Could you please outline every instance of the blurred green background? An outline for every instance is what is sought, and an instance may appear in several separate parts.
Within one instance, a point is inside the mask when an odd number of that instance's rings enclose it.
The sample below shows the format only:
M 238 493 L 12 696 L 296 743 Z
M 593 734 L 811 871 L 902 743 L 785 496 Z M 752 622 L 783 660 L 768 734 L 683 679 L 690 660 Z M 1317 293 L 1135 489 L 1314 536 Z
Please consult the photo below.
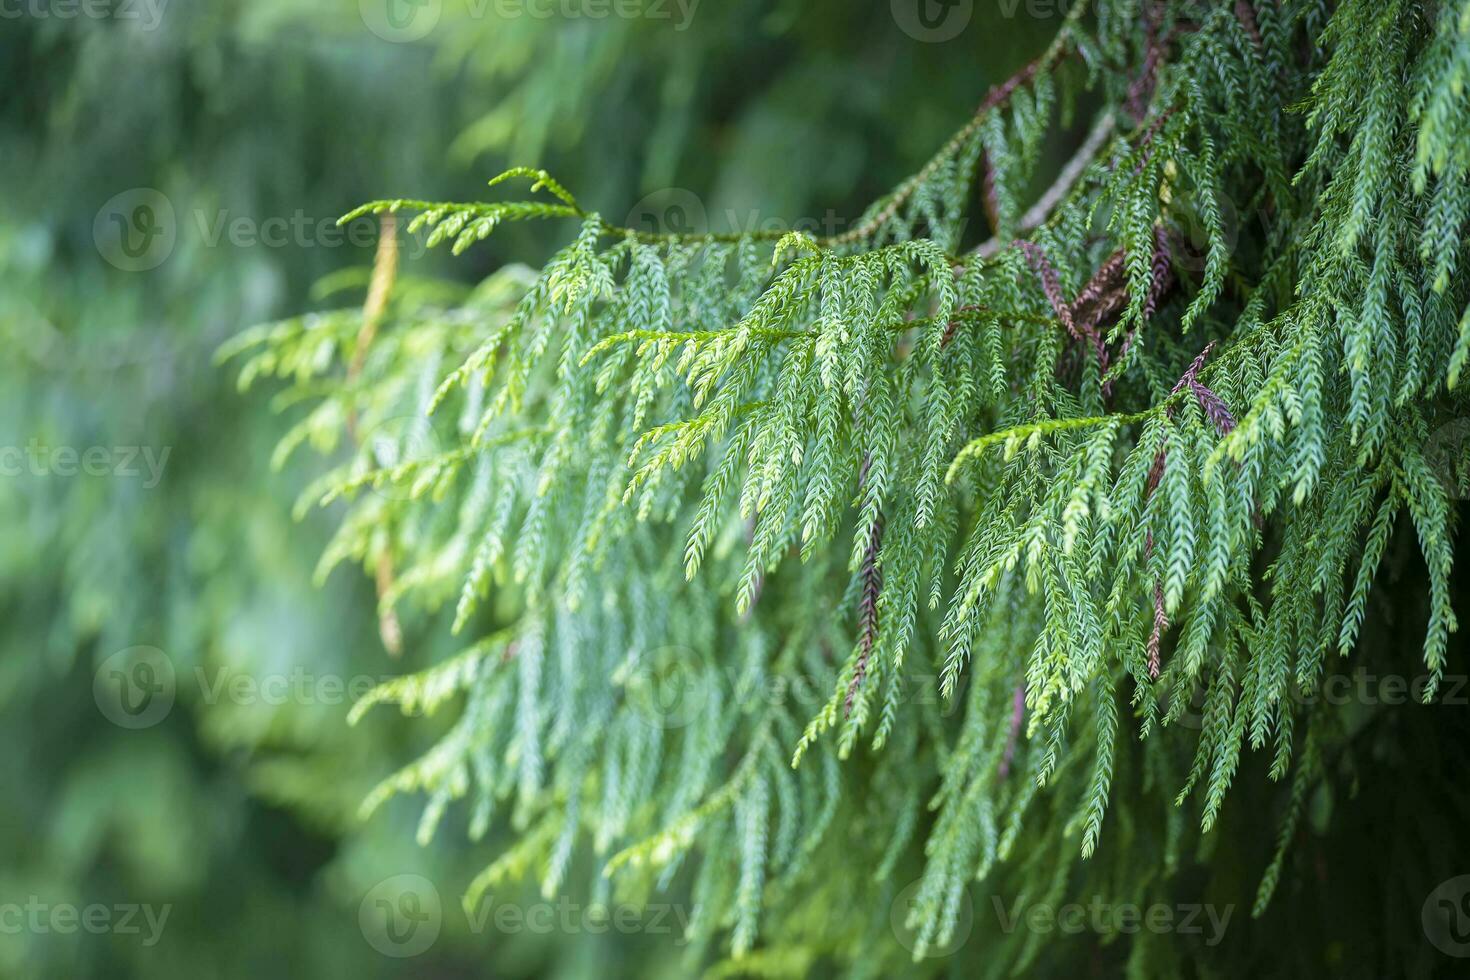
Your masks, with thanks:
M 292 502 L 317 471 L 307 459 L 275 474 L 269 455 L 284 427 L 265 391 L 242 396 L 212 353 L 245 326 L 330 305 L 318 284 L 365 278 L 377 232 L 369 220 L 340 232 L 334 218 L 373 197 L 479 200 L 487 178 L 515 163 L 547 167 L 586 204 L 627 225 L 808 227 L 840 231 L 875 197 L 923 163 L 985 93 L 1046 45 L 1057 24 L 978 4 L 975 26 L 946 41 L 919 40 L 886 5 L 834 0 L 636 3 L 391 0 L 9 0 L 0 15 L 0 454 L 0 801 L 0 977 L 439 977 L 678 974 L 672 935 L 558 934 L 478 928 L 457 909 L 463 886 L 498 850 L 445 832 L 428 848 L 414 844 L 417 804 L 400 800 L 362 823 L 356 809 L 374 783 L 434 739 L 436 726 L 379 715 L 348 729 L 345 687 L 421 667 L 445 656 L 447 638 L 415 636 L 402 659 L 389 658 L 376 635 L 372 585 L 345 566 L 318 589 L 311 575 L 332 523 L 321 511 L 293 522 Z M 376 885 L 403 873 L 428 877 L 443 900 L 442 934 L 412 961 L 380 955 L 358 920 Z M 457 260 L 407 240 L 405 274 L 471 284 L 511 259 L 537 264 L 569 229 L 514 227 Z M 173 680 L 173 701 L 134 718 L 108 698 L 115 655 L 139 647 Z M 117 928 L 88 929 L 53 913 L 97 906 Z M 169 911 L 156 930 L 141 911 L 122 929 L 122 905 Z M 259 685 L 231 695 L 231 677 Z

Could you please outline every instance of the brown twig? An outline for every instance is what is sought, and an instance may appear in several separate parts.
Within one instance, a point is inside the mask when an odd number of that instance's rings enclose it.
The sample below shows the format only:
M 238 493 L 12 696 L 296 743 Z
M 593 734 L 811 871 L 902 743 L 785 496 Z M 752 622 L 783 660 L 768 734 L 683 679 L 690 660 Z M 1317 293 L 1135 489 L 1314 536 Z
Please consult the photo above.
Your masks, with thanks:
M 1110 136 L 1115 125 L 1114 113 L 1106 112 L 1098 119 L 1076 152 L 1063 167 L 1054 181 L 1022 216 L 1018 225 L 1018 232 L 1024 235 L 1044 225 L 1057 206 L 1063 201 Z M 989 258 L 998 253 L 1004 244 L 998 236 L 993 236 L 973 250 L 980 258 Z
M 1234 7 L 1234 13 L 1237 18 L 1257 49 L 1261 49 L 1263 45 L 1263 40 L 1259 30 L 1253 6 L 1248 0 L 1236 0 Z
M 1151 680 L 1158 680 L 1161 668 L 1161 646 L 1162 636 L 1168 627 L 1168 620 L 1161 583 L 1156 580 L 1154 590 L 1154 615 L 1152 631 L 1147 643 L 1147 668 Z
M 373 342 L 386 312 L 388 300 L 396 278 L 399 256 L 395 216 L 390 213 L 382 215 L 378 244 L 367 297 L 363 309 L 363 323 L 357 335 L 347 377 L 350 388 L 360 375 L 370 346 Z M 403 633 L 401 624 L 392 605 L 384 605 L 385 597 L 391 593 L 396 578 L 390 553 L 385 549 L 376 558 L 374 573 L 376 592 L 379 603 L 379 631 L 384 647 L 391 656 L 400 656 L 403 649 Z M 361 447 L 356 410 L 349 410 L 347 417 L 347 430 L 354 444 Z
M 1029 62 L 1007 79 L 989 90 L 966 125 L 916 174 L 899 186 L 882 209 L 856 227 L 825 240 L 823 244 L 830 246 L 846 245 L 867 238 L 893 218 L 918 189 L 975 134 L 991 112 L 1006 104 L 1022 86 L 1030 82 L 1039 71 L 1060 61 L 1071 50 L 1061 34 L 1047 52 Z
M 873 523 L 862 567 L 862 594 L 860 602 L 860 647 L 858 660 L 846 694 L 844 717 L 850 716 L 856 695 L 864 681 L 871 656 L 877 640 L 879 626 L 877 604 L 881 590 L 882 575 L 877 561 L 883 533 L 883 521 L 881 515 Z
M 1205 413 L 1223 437 L 1236 427 L 1235 419 L 1222 399 L 1197 379 L 1216 345 L 1212 340 L 1203 349 L 1189 366 L 1171 391 L 1171 397 L 1187 389 L 1196 397 Z M 1153 627 L 1146 645 L 1148 669 L 1151 680 L 1157 680 L 1160 672 L 1160 652 L 1162 637 L 1169 625 L 1161 580 L 1156 575 L 1153 593 Z M 1146 483 L 1145 498 L 1150 497 L 1161 482 L 1168 459 L 1166 444 L 1160 448 L 1152 464 Z M 1146 532 L 1144 555 L 1146 559 L 1153 551 L 1153 538 L 1151 529 Z M 1166 413 L 1172 415 L 1172 406 Z
M 1025 703 L 1025 684 L 1018 684 L 1013 691 L 1012 710 L 1006 746 L 998 768 L 998 778 L 1002 780 L 1007 778 L 1017 745 L 1024 717 Z

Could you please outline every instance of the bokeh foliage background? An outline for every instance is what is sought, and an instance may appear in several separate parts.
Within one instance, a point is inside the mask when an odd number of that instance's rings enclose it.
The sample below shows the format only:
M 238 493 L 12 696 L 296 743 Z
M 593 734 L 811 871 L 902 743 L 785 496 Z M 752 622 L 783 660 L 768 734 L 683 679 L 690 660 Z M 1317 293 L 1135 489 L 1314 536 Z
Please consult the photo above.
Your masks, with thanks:
M 843 227 L 886 188 L 921 164 L 985 91 L 1045 45 L 1054 23 L 979 9 L 994 20 L 943 44 L 923 44 L 901 30 L 885 4 L 800 0 L 699 5 L 666 18 L 498 16 L 496 5 L 447 3 L 427 36 L 399 44 L 368 29 L 379 12 L 348 0 L 164 0 L 74 7 L 44 2 L 6 6 L 0 41 L 0 443 L 16 447 L 146 447 L 168 453 L 161 478 L 21 473 L 0 486 L 0 901 L 172 905 L 162 942 L 145 948 L 136 935 L 7 931 L 0 935 L 0 976 L 312 977 L 572 975 L 639 963 L 680 970 L 649 938 L 472 935 L 456 914 L 431 952 L 406 964 L 378 955 L 358 928 L 358 904 L 377 881 L 406 871 L 430 876 L 448 904 L 496 846 L 443 836 L 429 849 L 414 844 L 415 805 L 396 802 L 364 824 L 356 809 L 371 785 L 434 737 L 434 728 L 381 718 L 349 730 L 342 698 L 237 699 L 215 693 L 225 677 L 384 678 L 434 662 L 446 651 L 413 642 L 401 660 L 390 659 L 374 631 L 372 585 L 343 568 L 318 589 L 311 574 L 330 527 L 329 515 L 292 521 L 292 502 L 315 471 L 304 461 L 275 474 L 267 463 L 281 427 L 263 392 L 240 396 L 213 351 L 246 326 L 323 305 L 320 282 L 366 275 L 372 234 L 337 242 L 318 230 L 361 201 L 389 195 L 476 200 L 487 177 L 513 164 L 545 165 L 605 213 L 670 221 L 692 199 L 711 227 L 804 220 Z M 113 653 L 142 644 L 164 650 L 178 676 L 176 703 L 162 722 L 135 732 L 111 724 L 93 699 L 93 674 Z M 132 273 L 109 263 L 94 241 L 94 221 L 111 198 L 142 187 L 160 191 L 174 211 L 172 251 L 156 268 Z M 470 284 L 511 258 L 535 262 L 550 252 L 552 228 L 515 228 L 457 261 L 406 242 L 406 274 Z M 223 219 L 259 230 L 272 217 L 298 228 L 273 244 L 218 233 Z

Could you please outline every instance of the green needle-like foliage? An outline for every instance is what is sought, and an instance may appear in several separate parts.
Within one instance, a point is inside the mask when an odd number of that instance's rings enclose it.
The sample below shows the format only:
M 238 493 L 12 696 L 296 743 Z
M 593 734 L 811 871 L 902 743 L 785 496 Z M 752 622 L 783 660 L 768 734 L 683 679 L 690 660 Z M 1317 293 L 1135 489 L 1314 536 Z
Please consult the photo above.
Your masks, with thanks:
M 1470 352 L 1470 281 L 1461 264 L 1470 206 L 1470 3 L 1375 0 L 1187 3 L 1075 3 L 1050 48 L 996 90 L 930 162 L 841 234 L 660 235 L 607 223 L 542 171 L 511 170 L 538 194 L 515 203 L 372 202 L 354 214 L 404 211 L 459 253 L 510 220 L 569 219 L 580 227 L 539 272 L 505 267 L 459 303 L 401 276 L 379 312 L 346 309 L 262 328 L 234 342 L 246 382 L 265 375 L 288 380 L 287 404 L 312 406 L 281 446 L 356 447 L 308 496 L 349 501 L 323 566 L 356 560 L 376 577 L 384 618 L 443 610 L 447 618 L 410 624 L 464 635 L 465 654 L 372 694 L 416 713 L 459 703 L 456 727 L 374 794 L 425 793 L 424 835 L 463 798 L 473 837 L 504 820 L 518 835 L 479 877 L 466 902 L 520 874 L 556 895 L 584 865 L 633 901 L 670 887 L 692 890 L 697 956 L 716 949 L 758 972 L 800 972 L 818 955 L 874 972 L 951 943 L 973 879 L 1010 873 L 1035 900 L 1062 897 L 1080 859 L 1108 862 L 1095 878 L 1120 895 L 1163 879 L 1223 816 L 1247 755 L 1261 752 L 1280 787 L 1280 847 L 1260 875 L 1257 914 L 1269 913 L 1305 803 L 1345 734 L 1332 705 L 1302 699 L 1353 654 L 1393 529 L 1406 519 L 1428 572 L 1422 698 L 1436 697 L 1452 631 L 1453 466 L 1433 433 L 1467 408 L 1459 380 Z M 1042 937 L 1017 932 L 985 950 L 988 969 L 1024 967 Z M 885 923 L 896 892 L 915 879 L 902 949 Z M 1044 169 L 1042 148 L 1060 140 L 1077 149 L 1060 174 Z

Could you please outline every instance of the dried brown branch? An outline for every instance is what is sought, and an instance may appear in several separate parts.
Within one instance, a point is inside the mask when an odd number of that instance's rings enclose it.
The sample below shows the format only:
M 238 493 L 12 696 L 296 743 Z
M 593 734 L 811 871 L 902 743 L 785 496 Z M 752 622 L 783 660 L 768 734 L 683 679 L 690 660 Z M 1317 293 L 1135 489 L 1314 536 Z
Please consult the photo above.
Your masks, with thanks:
M 378 244 L 367 297 L 363 309 L 363 322 L 356 338 L 352 359 L 348 368 L 349 386 L 358 379 L 366 359 L 367 352 L 374 340 L 386 312 L 388 300 L 396 278 L 399 256 L 395 216 L 390 213 L 382 215 Z M 391 656 L 400 656 L 403 648 L 403 634 L 400 622 L 392 605 L 384 605 L 385 597 L 391 593 L 396 578 L 391 557 L 386 550 L 377 556 L 374 576 L 379 605 L 379 631 L 384 647 Z M 349 411 L 347 419 L 348 433 L 355 445 L 361 446 L 356 411 Z
M 1018 231 L 1024 235 L 1044 225 L 1058 205 L 1066 198 L 1088 165 L 1092 162 L 1111 134 L 1115 125 L 1114 113 L 1107 112 L 1100 117 L 1076 152 L 1059 173 L 1055 180 L 1020 219 Z M 973 250 L 980 258 L 988 258 L 998 253 L 1004 244 L 998 237 L 992 237 Z

